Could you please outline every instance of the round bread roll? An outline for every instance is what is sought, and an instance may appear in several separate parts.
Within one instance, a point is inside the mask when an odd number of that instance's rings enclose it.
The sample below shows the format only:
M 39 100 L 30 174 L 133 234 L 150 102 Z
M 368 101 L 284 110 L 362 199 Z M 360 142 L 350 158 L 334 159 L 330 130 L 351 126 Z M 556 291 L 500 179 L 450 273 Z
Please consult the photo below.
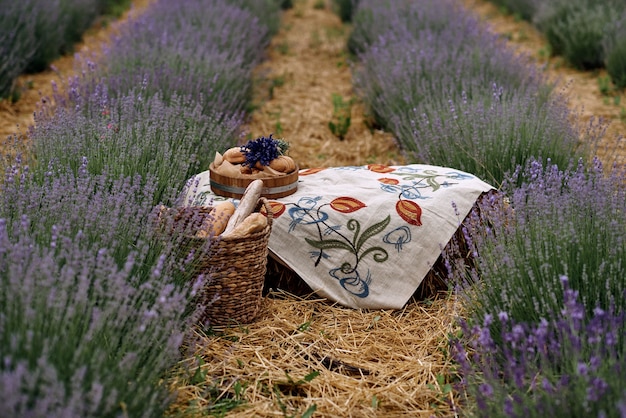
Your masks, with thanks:
M 294 171 L 296 167 L 295 161 L 291 157 L 287 156 L 281 155 L 270 162 L 270 168 L 280 172 L 287 173 Z
M 223 155 L 223 159 L 227 161 L 232 164 L 240 164 L 244 162 L 245 162 L 245 154 L 242 152 L 240 147 L 235 147 L 228 149 Z

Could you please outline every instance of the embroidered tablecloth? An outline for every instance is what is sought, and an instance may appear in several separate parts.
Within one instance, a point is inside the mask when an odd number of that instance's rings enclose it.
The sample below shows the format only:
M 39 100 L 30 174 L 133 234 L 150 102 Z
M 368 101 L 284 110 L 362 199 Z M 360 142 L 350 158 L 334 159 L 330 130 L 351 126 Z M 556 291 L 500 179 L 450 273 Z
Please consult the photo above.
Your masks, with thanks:
M 292 269 L 318 294 L 348 307 L 356 308 L 401 309 L 414 293 L 479 196 L 494 188 L 473 175 L 455 169 L 426 165 L 389 166 L 372 164 L 365 166 L 356 166 L 308 169 L 299 171 L 298 190 L 290 196 L 269 201 L 274 213 L 273 229 L 269 241 L 270 254 Z M 184 196 L 187 205 L 210 205 L 212 200 L 225 199 L 211 193 L 208 170 L 189 180 Z

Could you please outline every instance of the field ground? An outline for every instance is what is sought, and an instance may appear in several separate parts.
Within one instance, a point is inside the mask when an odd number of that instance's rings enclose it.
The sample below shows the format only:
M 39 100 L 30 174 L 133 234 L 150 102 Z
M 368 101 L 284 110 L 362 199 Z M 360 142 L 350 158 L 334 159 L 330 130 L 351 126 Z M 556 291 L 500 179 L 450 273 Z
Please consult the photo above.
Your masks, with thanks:
M 188 357 L 181 364 L 181 369 L 199 370 L 203 379 L 197 380 L 183 372 L 169 383 L 182 392 L 177 406 L 184 410 L 189 403 L 207 408 L 209 398 L 215 409 L 247 404 L 227 416 L 286 416 L 316 409 L 316 416 L 429 416 L 446 408 L 446 402 L 461 402 L 450 390 L 445 376 L 451 371 L 445 359 L 445 340 L 459 311 L 458 303 L 452 298 L 444 297 L 409 304 L 404 311 L 365 312 L 337 307 L 317 299 L 304 299 L 282 294 L 267 299 L 257 322 L 223 335 L 198 335 L 197 344 L 188 348 Z M 329 0 L 324 8 L 315 7 L 320 2 L 312 0 L 295 0 L 295 7 L 284 14 L 281 30 L 268 48 L 268 60 L 256 70 L 255 109 L 244 130 L 252 138 L 271 133 L 290 142 L 292 155 L 302 168 L 322 166 L 357 165 L 369 163 L 402 164 L 404 160 L 391 135 L 369 127 L 363 107 L 356 100 L 352 106 L 350 127 L 342 141 L 329 130 L 328 123 L 333 116 L 333 95 L 340 95 L 346 102 L 355 99 L 345 47 L 349 29 L 330 11 Z M 503 14 L 484 0 L 459 0 L 522 52 L 526 53 L 549 73 L 567 93 L 572 107 L 580 111 L 583 122 L 593 116 L 611 120 L 603 148 L 598 153 L 607 164 L 617 157 L 624 161 L 626 149 L 618 144 L 620 135 L 626 135 L 626 96 L 612 92 L 602 95 L 600 88 L 605 72 L 582 73 L 569 68 L 558 58 L 546 57 L 546 42 L 530 25 Z M 25 134 L 41 99 L 51 95 L 51 80 L 60 85 L 74 70 L 74 57 L 62 57 L 45 73 L 22 76 L 18 81 L 23 93 L 16 103 L 0 102 L 0 135 Z M 150 0 L 136 0 L 134 9 L 118 22 L 95 25 L 75 51 L 80 54 L 95 54 L 123 21 L 143 9 Z

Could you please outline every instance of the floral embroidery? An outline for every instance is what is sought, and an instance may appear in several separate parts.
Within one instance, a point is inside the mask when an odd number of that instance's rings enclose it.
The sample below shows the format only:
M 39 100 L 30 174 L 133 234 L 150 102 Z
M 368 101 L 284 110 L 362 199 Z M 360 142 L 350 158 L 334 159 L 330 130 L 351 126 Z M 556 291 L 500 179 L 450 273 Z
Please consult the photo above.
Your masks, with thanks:
M 359 270 L 360 261 L 370 255 L 375 262 L 382 263 L 388 259 L 388 252 L 380 246 L 364 247 L 365 243 L 374 236 L 382 232 L 389 224 L 391 220 L 390 215 L 368 227 L 361 232 L 362 226 L 360 221 L 352 218 L 346 224 L 346 229 L 352 233 L 352 238 L 342 231 L 340 225 L 331 225 L 327 223 L 329 216 L 327 212 L 322 209 L 327 206 L 337 212 L 344 214 L 355 212 L 366 207 L 364 203 L 357 199 L 347 196 L 338 197 L 329 203 L 316 206 L 322 197 L 317 197 L 302 197 L 288 212 L 292 219 L 290 227 L 290 232 L 299 225 L 316 225 L 318 239 L 305 238 L 306 242 L 317 250 L 311 253 L 316 259 L 314 265 L 318 266 L 322 259 L 329 258 L 328 252 L 338 250 L 347 251 L 354 261 L 343 261 L 340 267 L 336 267 L 329 270 L 329 275 L 338 281 L 343 288 L 358 297 L 367 297 L 371 280 L 371 275 L 368 270 L 364 277 Z
M 407 243 L 411 241 L 411 229 L 406 226 L 402 226 L 397 228 L 386 234 L 383 238 L 383 242 L 394 245 L 394 246 L 399 253 L 402 250 L 403 244 Z
M 399 199 L 396 204 L 396 211 L 401 218 L 408 223 L 415 226 L 422 226 L 421 219 L 422 209 L 418 204 L 412 201 Z

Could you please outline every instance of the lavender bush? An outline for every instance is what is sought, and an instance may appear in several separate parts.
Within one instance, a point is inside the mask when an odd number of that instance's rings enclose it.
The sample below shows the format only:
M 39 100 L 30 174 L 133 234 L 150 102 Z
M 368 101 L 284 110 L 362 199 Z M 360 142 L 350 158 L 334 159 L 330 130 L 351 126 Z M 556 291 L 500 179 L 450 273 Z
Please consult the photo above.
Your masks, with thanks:
M 226 0 L 231 4 L 241 7 L 242 9 L 250 11 L 252 15 L 258 18 L 260 22 L 268 31 L 267 36 L 268 38 L 264 41 L 269 41 L 270 37 L 276 34 L 280 27 L 280 11 L 283 9 L 287 9 L 293 7 L 292 0 Z
M 436 32 L 426 29 L 415 35 L 389 33 L 370 46 L 367 51 L 358 57 L 363 66 L 355 75 L 355 82 L 368 102 L 383 100 L 402 108 L 427 102 L 434 105 L 459 100 L 462 94 L 471 100 L 491 97 L 491 87 L 494 83 L 504 88 L 504 93 L 508 96 L 513 95 L 519 91 L 529 91 L 536 95 L 543 86 L 548 91 L 548 85 L 542 85 L 543 77 L 532 68 L 524 64 L 524 59 L 500 45 L 495 37 L 479 29 L 478 22 L 474 21 L 470 26 L 450 26 L 449 30 Z M 454 16 L 450 16 L 453 22 Z
M 30 57 L 27 65 L 24 69 L 25 72 L 38 72 L 43 70 L 55 59 L 60 55 L 61 47 L 64 43 L 64 39 L 66 24 L 66 18 L 61 12 L 62 9 L 61 0 L 26 0 L 20 3 L 25 17 L 32 20 L 32 25 L 33 35 L 36 41 L 35 49 L 32 54 L 27 52 Z M 3 0 L 6 2 L 11 0 Z
M 63 16 L 66 16 L 66 26 L 60 53 L 64 54 L 73 51 L 75 42 L 80 41 L 85 31 L 90 27 L 101 12 L 100 0 L 65 0 L 61 2 Z
M 0 66 L 0 98 L 11 95 L 14 80 L 24 72 L 37 72 L 44 69 L 61 54 L 72 50 L 74 45 L 100 14 L 114 11 L 118 14 L 130 5 L 129 0 L 26 0 L 22 1 L 0 0 L 0 55 L 2 59 Z
M 591 69 L 604 66 L 604 57 L 602 43 L 607 31 L 608 26 L 622 15 L 626 9 L 624 2 L 617 0 L 553 0 L 541 4 L 536 13 L 533 22 L 545 35 L 552 48 L 553 53 L 564 56 L 574 67 L 581 69 Z
M 537 96 L 527 92 L 507 99 L 502 88 L 493 85 L 491 100 L 469 101 L 464 94 L 456 103 L 450 100 L 445 108 L 442 104 L 436 107 L 429 103 L 420 104 L 407 112 L 387 115 L 393 130 L 403 143 L 405 151 L 416 160 L 456 168 L 473 173 L 491 184 L 498 186 L 519 165 L 524 165 L 532 158 L 540 158 L 545 162 L 549 157 L 553 163 L 565 168 L 571 160 L 587 155 L 604 132 L 604 127 L 600 125 L 584 132 L 583 141 L 580 133 L 572 123 L 570 110 L 558 94 L 545 101 L 537 100 Z
M 0 3 L 0 56 L 2 59 L 0 62 L 0 99 L 8 97 L 13 93 L 14 82 L 27 66 L 29 61 L 35 52 L 37 43 L 34 33 L 35 22 L 27 12 L 27 8 L 28 2 L 14 2 L 5 0 Z
M 356 7 L 353 13 L 354 26 L 348 41 L 348 47 L 352 52 L 357 54 L 365 51 L 373 44 L 390 35 L 397 37 L 402 34 L 405 38 L 415 37 L 425 31 L 429 31 L 436 34 L 447 31 L 452 25 L 461 30 L 476 22 L 470 15 L 462 10 L 457 3 L 446 0 L 440 2 L 428 0 L 422 0 L 415 2 L 408 0 L 391 1 L 387 0 L 360 0 L 354 3 Z
M 513 321 L 535 324 L 563 308 L 563 301 L 559 276 L 566 275 L 573 290 L 577 291 L 589 317 L 596 307 L 606 310 L 613 304 L 616 312 L 624 311 L 626 307 L 626 285 L 626 215 L 626 186 L 624 169 L 612 171 L 607 178 L 601 165 L 596 159 L 593 166 L 580 163 L 571 169 L 561 170 L 555 165 L 533 161 L 513 175 L 501 190 L 510 198 L 509 210 L 503 210 L 497 200 L 487 199 L 479 206 L 478 213 L 471 217 L 464 228 L 471 253 L 475 255 L 475 268 L 468 274 L 463 264 L 455 272 L 456 279 L 468 285 L 470 317 L 481 318 L 490 313 L 505 311 Z M 522 178 L 521 186 L 516 187 Z
M 626 11 L 625 9 L 620 19 L 616 20 L 603 39 L 603 45 L 606 69 L 613 83 L 617 88 L 622 89 L 626 88 Z
M 462 95 L 471 100 L 491 97 L 491 87 L 494 83 L 503 88 L 506 95 L 513 95 L 519 90 L 540 94 L 541 89 L 550 90 L 544 79 L 533 67 L 527 65 L 522 57 L 505 48 L 496 35 L 484 29 L 476 19 L 453 2 L 428 0 L 417 2 L 402 2 L 386 5 L 371 1 L 360 2 L 357 16 L 365 13 L 376 17 L 376 25 L 355 22 L 355 33 L 366 32 L 371 39 L 365 37 L 357 41 L 363 51 L 358 57 L 364 68 L 355 73 L 355 83 L 376 112 L 379 107 L 395 106 L 399 110 L 434 101 L 447 105 L 449 100 L 458 101 Z
M 185 331 L 203 306 L 197 306 L 196 293 L 210 275 L 198 275 L 196 263 L 211 248 L 212 239 L 200 247 L 191 244 L 187 236 L 201 220 L 194 215 L 186 225 L 176 221 L 175 211 L 163 211 L 158 202 L 173 203 L 188 177 L 206 167 L 217 149 L 226 149 L 240 123 L 241 96 L 236 90 L 231 101 L 228 91 L 218 92 L 210 103 L 181 89 L 162 92 L 144 72 L 139 83 L 121 91 L 121 75 L 103 72 L 98 76 L 89 62 L 83 76 L 69 80 L 66 94 L 55 94 L 53 107 L 46 107 L 36 115 L 37 123 L 31 134 L 30 168 L 19 157 L 7 172 L 0 196 L 0 378 L 0 416 L 64 416 L 162 416 L 173 398 L 167 387 L 167 375 L 180 355 L 179 348 Z M 250 42 L 231 30 L 257 35 L 253 18 L 212 32 L 211 51 L 224 50 L 214 57 L 240 59 L 235 63 L 249 66 L 254 58 L 229 55 L 228 49 L 251 52 Z M 196 87 L 214 75 L 201 71 L 194 81 Z M 194 20 L 200 30 L 207 22 Z M 220 73 L 232 67 L 218 65 Z M 175 33 L 179 28 L 175 25 L 167 29 Z M 190 61 L 191 67 L 202 64 L 198 61 Z M 242 12 L 232 17 L 250 16 Z
M 152 205 L 155 183 L 137 178 L 118 178 L 105 175 L 93 176 L 86 171 L 86 160 L 76 173 L 52 166 L 43 184 L 31 180 L 28 169 L 19 160 L 7 173 L 0 198 L 0 384 L 0 415 L 41 417 L 60 416 L 161 416 L 173 398 L 162 380 L 177 360 L 186 321 L 193 318 L 190 300 L 197 288 L 189 280 L 193 269 L 178 257 L 171 256 L 179 243 L 165 241 L 155 234 L 155 211 Z
M 67 95 L 56 95 L 57 108 L 52 112 L 43 111 L 36 115 L 36 127 L 31 131 L 32 151 L 38 163 L 33 168 L 41 177 L 50 162 L 77 170 L 85 157 L 88 162 L 87 170 L 93 174 L 107 173 L 113 176 L 130 176 L 139 175 L 144 178 L 153 177 L 157 184 L 153 204 L 162 202 L 172 204 L 171 197 L 184 186 L 185 181 L 193 175 L 206 169 L 215 156 L 215 151 L 227 148 L 234 140 L 236 130 L 241 122 L 240 117 L 231 117 L 218 114 L 204 114 L 196 102 L 173 95 L 167 105 L 161 98 L 160 94 L 146 97 L 143 89 L 132 90 L 128 96 L 109 97 L 108 88 L 103 82 L 90 84 L 90 77 L 76 78 L 70 81 Z
M 482 323 L 471 324 L 461 321 L 462 338 L 452 339 L 452 351 L 462 377 L 462 387 L 471 397 L 471 405 L 466 405 L 466 415 L 486 417 L 568 417 L 577 416 L 626 417 L 626 389 L 622 377 L 626 370 L 625 344 L 626 312 L 617 308 L 612 302 L 605 309 L 597 306 L 589 313 L 589 306 L 581 303 L 580 292 L 571 289 L 566 276 L 561 276 L 559 281 L 562 286 L 559 295 L 563 302 L 562 308 L 534 322 L 529 323 L 512 320 L 508 312 L 495 309 L 484 315 Z M 626 293 L 611 295 L 616 299 L 625 299 Z M 494 328 L 501 330 L 498 335 L 494 335 Z
M 144 14 L 125 27 L 120 36 L 106 52 L 104 74 L 111 89 L 117 95 L 123 95 L 140 85 L 146 86 L 144 93 L 147 97 L 158 93 L 168 102 L 172 95 L 189 96 L 201 104 L 204 113 L 219 111 L 230 115 L 242 111 L 250 98 L 251 88 L 251 69 L 259 62 L 268 39 L 268 31 L 255 15 L 223 0 L 200 1 L 196 0 L 186 0 L 181 3 L 162 1 L 156 3 Z
M 603 126 L 595 127 L 584 134 L 571 125 L 571 114 L 561 97 L 551 97 L 552 87 L 536 69 L 527 65 L 522 57 L 507 49 L 494 34 L 486 30 L 466 11 L 457 7 L 453 3 L 434 1 L 383 3 L 363 0 L 355 16 L 370 16 L 371 19 L 355 19 L 354 42 L 361 51 L 355 78 L 355 85 L 378 123 L 393 132 L 410 160 L 459 168 L 473 173 L 495 185 L 502 184 L 506 175 L 532 157 L 548 160 L 565 167 L 573 157 L 588 155 L 588 149 L 578 146 L 583 135 L 583 143 L 596 143 L 603 133 Z

